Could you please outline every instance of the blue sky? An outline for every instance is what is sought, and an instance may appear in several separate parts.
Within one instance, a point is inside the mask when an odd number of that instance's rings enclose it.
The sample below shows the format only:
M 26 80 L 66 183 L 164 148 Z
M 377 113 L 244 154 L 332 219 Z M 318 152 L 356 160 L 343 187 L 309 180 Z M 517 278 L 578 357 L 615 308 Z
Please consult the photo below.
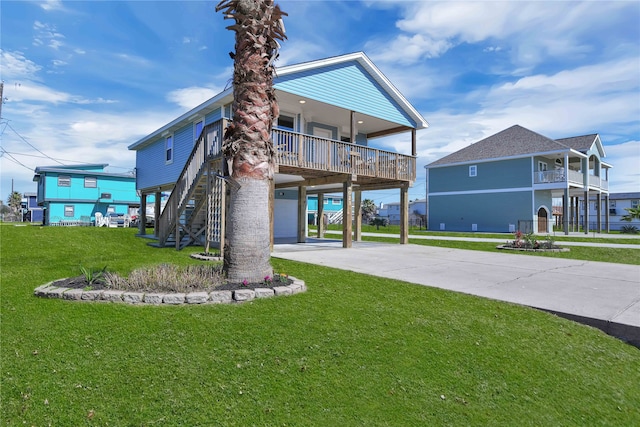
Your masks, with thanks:
M 607 153 L 606 161 L 614 166 L 610 176 L 610 192 L 640 191 L 640 1 L 433 2 L 427 1 L 302 1 L 278 1 L 289 16 L 284 19 L 289 40 L 284 42 L 278 66 L 363 50 L 428 121 L 431 127 L 418 132 L 418 177 L 409 198 L 424 198 L 425 191 L 424 165 L 517 123 L 553 139 L 599 132 Z M 5 84 L 1 131 L 1 196 L 6 202 L 13 178 L 16 191 L 34 192 L 33 171 L 36 166 L 79 163 L 109 163 L 111 172 L 126 172 L 134 168 L 134 155 L 127 146 L 222 90 L 232 75 L 233 32 L 224 29 L 230 23 L 215 11 L 216 1 L 5 1 L 0 2 L 1 36 L 0 75 Z M 375 142 L 386 148 L 409 154 L 406 142 L 389 138 Z M 398 201 L 399 192 L 369 192 L 376 203 Z

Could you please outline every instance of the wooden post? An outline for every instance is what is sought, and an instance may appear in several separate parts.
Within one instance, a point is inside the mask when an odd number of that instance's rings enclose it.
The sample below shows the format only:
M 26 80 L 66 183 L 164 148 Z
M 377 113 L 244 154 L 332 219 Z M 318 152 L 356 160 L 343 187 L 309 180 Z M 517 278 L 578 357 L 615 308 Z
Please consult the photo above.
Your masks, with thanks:
M 414 128 L 415 129 L 411 129 L 412 150 L 412 156 L 414 156 L 414 158 L 417 154 L 417 146 L 416 129 Z
M 140 200 L 139 219 L 139 235 L 143 236 L 146 235 L 146 198 L 147 198 L 146 194 L 142 193 L 141 192 Z
M 352 192 L 353 187 L 351 177 L 350 177 L 343 183 L 343 248 L 352 248 Z
M 317 200 L 317 238 L 323 238 L 325 233 L 324 212 L 324 193 L 318 193 Z
M 408 186 L 404 185 L 400 190 L 400 244 L 408 244 L 408 212 L 409 208 L 408 193 Z
M 154 210 L 154 236 L 157 237 L 159 236 L 159 221 L 161 210 L 161 194 L 163 194 L 159 191 L 155 193 Z
M 306 233 L 307 211 L 307 207 L 306 186 L 298 186 L 298 222 L 297 243 L 306 243 Z
M 361 229 L 362 225 L 362 191 L 354 191 L 354 198 L 355 199 L 354 206 L 354 222 L 355 226 L 354 241 L 362 241 L 362 233 Z

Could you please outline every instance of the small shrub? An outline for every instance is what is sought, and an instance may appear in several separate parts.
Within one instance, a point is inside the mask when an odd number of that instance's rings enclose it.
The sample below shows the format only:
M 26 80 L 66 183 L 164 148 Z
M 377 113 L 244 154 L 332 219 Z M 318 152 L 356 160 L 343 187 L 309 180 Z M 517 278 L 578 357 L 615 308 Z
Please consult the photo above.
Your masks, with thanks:
M 116 290 L 142 291 L 171 292 L 178 292 L 182 293 L 200 290 L 205 291 L 211 291 L 225 282 L 221 265 L 195 265 L 181 266 L 170 264 L 159 264 L 161 265 L 140 268 L 132 271 L 128 278 L 124 278 L 116 274 L 107 274 L 105 287 Z
M 100 284 L 104 284 L 106 279 L 106 272 L 107 266 L 106 266 L 100 270 L 96 270 L 92 268 L 86 268 L 80 265 L 80 270 L 86 281 L 90 285 Z
M 636 226 L 632 225 L 624 225 L 623 227 L 622 225 L 620 232 L 624 234 L 638 234 L 639 232 L 638 228 Z

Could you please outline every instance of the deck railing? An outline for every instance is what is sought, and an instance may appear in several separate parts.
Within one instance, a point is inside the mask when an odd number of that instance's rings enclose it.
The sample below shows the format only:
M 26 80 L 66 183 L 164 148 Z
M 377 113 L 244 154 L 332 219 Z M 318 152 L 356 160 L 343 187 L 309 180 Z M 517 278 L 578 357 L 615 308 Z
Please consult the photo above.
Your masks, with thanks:
M 538 171 L 534 172 L 534 184 L 557 183 L 569 183 L 579 185 L 584 185 L 584 174 L 581 172 L 572 170 L 568 170 L 568 174 L 566 176 L 564 169 L 557 169 L 549 171 Z M 600 188 L 606 190 L 608 189 L 608 181 L 600 177 L 593 175 L 589 175 L 589 187 Z
M 353 174 L 388 179 L 411 181 L 415 181 L 415 157 L 349 143 L 283 130 L 275 129 L 272 133 L 273 142 L 276 153 L 276 164 L 283 166 L 289 166 L 306 169 L 324 170 L 333 172 Z

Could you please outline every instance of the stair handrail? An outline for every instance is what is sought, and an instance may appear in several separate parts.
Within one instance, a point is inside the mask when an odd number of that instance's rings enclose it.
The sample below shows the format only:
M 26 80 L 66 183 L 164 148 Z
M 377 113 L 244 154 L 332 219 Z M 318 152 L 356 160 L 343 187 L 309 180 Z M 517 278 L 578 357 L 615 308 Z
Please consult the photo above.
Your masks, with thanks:
M 203 167 L 209 159 L 221 153 L 221 145 L 224 120 L 219 120 L 203 127 L 203 128 L 182 170 L 160 215 L 158 222 L 158 239 L 161 246 L 165 244 L 167 239 L 176 226 L 181 211 L 189 199 L 189 194 L 193 189 L 193 185 L 199 178 L 203 171 Z M 213 130 L 218 132 L 210 132 Z

